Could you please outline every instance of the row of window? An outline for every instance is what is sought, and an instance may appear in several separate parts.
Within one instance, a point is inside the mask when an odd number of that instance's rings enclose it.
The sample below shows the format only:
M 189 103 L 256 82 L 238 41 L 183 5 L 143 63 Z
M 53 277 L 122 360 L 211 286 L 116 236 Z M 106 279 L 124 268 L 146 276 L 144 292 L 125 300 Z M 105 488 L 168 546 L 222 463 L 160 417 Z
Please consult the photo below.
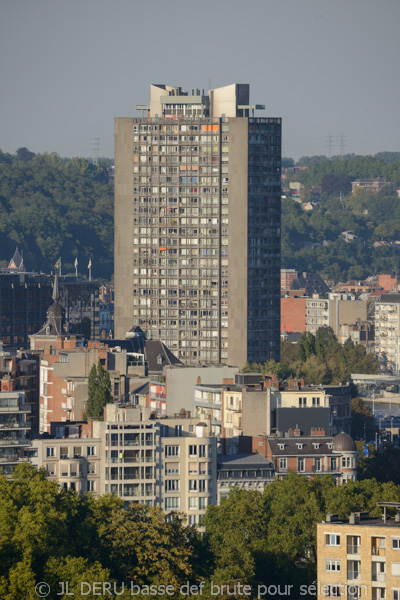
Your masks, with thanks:
M 207 491 L 206 479 L 199 479 L 201 480 L 193 479 L 189 479 L 188 486 L 188 492 L 198 492 L 202 493 Z M 180 480 L 165 480 L 165 492 L 179 491 L 180 489 Z
M 96 456 L 96 446 L 88 446 L 85 448 L 81 446 L 77 446 L 75 447 L 59 447 L 60 459 L 67 458 L 79 457 L 80 458 L 84 456 Z M 46 447 L 46 458 L 52 458 L 57 456 L 57 447 L 50 446 L 52 447 Z

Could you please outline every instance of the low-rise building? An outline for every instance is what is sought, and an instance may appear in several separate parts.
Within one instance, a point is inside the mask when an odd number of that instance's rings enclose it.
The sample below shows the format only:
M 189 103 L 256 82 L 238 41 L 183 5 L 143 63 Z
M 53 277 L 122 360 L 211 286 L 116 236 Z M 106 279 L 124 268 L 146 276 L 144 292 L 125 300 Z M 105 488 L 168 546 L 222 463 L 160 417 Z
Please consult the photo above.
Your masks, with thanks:
M 217 485 L 218 493 L 218 505 L 223 498 L 227 498 L 230 492 L 234 488 L 238 488 L 253 491 L 255 490 L 263 492 L 267 485 L 271 483 L 275 480 L 275 473 L 273 463 L 257 452 L 252 454 L 239 454 L 234 456 L 220 455 L 218 458 L 218 481 Z
M 358 453 L 353 439 L 345 433 L 341 433 L 334 437 L 326 437 L 324 431 L 319 429 L 313 430 L 310 436 L 301 436 L 299 428 L 289 432 L 286 437 L 270 436 L 261 436 L 253 438 L 253 451 L 261 454 L 272 461 L 277 479 L 281 479 L 290 471 L 294 471 L 311 478 L 317 474 L 330 474 L 335 478 L 337 485 L 342 485 L 346 480 L 357 480 L 357 470 L 356 463 Z

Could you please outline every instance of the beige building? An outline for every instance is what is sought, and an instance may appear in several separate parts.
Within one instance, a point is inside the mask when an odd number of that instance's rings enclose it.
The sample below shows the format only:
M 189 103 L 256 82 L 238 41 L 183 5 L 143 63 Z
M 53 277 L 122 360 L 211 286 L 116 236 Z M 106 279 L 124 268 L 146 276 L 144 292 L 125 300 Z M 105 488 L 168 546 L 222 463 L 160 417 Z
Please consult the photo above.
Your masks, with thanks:
M 375 353 L 396 375 L 399 371 L 400 359 L 399 353 L 400 349 L 399 337 L 400 331 L 400 293 L 393 293 L 391 294 L 383 294 L 375 304 Z
M 224 363 L 241 367 L 248 361 L 264 361 L 270 358 L 280 359 L 280 202 L 281 118 L 255 118 L 254 111 L 265 107 L 249 104 L 249 85 L 238 83 L 204 93 L 196 89 L 190 94 L 177 87 L 165 85 L 150 85 L 150 104 L 136 106 L 142 113 L 141 117 L 115 119 L 115 336 L 120 339 L 132 326 L 140 326 L 149 338 L 161 339 L 185 364 Z
M 367 318 L 367 302 L 359 300 L 353 295 L 342 293 L 329 293 L 326 298 L 315 295 L 306 299 L 306 330 L 315 335 L 317 331 L 320 327 L 327 326 L 331 327 L 338 338 L 339 333 L 339 326 L 345 324 L 350 325 L 359 320 L 365 321 Z
M 87 423 L 52 423 L 52 437 L 32 441 L 37 454 L 32 460 L 34 465 L 48 469 L 49 477 L 67 489 L 71 489 L 79 493 L 92 492 L 96 495 L 111 494 L 118 496 L 126 503 L 133 501 L 152 506 L 160 506 L 167 512 L 175 510 L 188 514 L 188 524 L 199 525 L 209 503 L 215 506 L 217 497 L 217 484 L 216 439 L 210 432 L 211 428 L 209 420 L 201 421 L 185 413 L 175 418 L 149 419 L 150 411 L 146 408 L 112 403 L 105 407 L 104 421 L 93 421 Z
M 387 508 L 399 510 L 400 504 L 393 502 L 378 504 L 384 507 L 384 514 L 382 518 L 370 518 L 368 513 L 352 513 L 348 521 L 340 521 L 337 515 L 328 515 L 326 521 L 317 525 L 318 581 L 318 599 L 337 597 L 350 600 L 366 599 L 379 600 L 400 600 L 400 524 L 399 511 L 394 519 L 385 517 Z

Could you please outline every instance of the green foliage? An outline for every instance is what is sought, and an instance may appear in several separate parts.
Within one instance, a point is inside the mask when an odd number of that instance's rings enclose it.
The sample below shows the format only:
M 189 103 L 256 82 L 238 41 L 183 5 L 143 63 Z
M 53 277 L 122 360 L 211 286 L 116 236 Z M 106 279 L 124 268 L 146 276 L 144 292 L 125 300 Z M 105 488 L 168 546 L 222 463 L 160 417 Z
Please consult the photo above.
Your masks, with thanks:
M 352 422 L 351 425 L 351 436 L 356 440 L 363 440 L 367 441 L 375 439 L 375 434 L 377 431 L 377 427 L 373 413 L 370 407 L 360 397 L 352 398 L 351 405 Z
M 102 366 L 99 361 L 98 366 L 92 365 L 89 375 L 88 384 L 88 398 L 86 412 L 86 417 L 99 418 L 103 419 L 103 411 L 106 404 L 112 402 L 111 385 L 110 375 Z
M 282 481 L 276 481 L 267 487 L 263 495 L 256 491 L 233 489 L 228 497 L 217 507 L 209 507 L 205 519 L 205 527 L 214 556 L 215 571 L 210 578 L 215 581 L 245 580 L 252 585 L 267 585 L 290 584 L 294 586 L 294 599 L 299 585 L 309 585 L 316 577 L 317 544 L 316 539 L 316 524 L 324 519 L 328 512 L 339 513 L 340 518 L 348 518 L 350 512 L 362 510 L 370 511 L 373 516 L 379 515 L 378 501 L 400 501 L 400 487 L 391 483 L 382 484 L 375 480 L 355 481 L 337 488 L 332 476 L 318 476 L 310 480 L 291 471 Z
M 351 342 L 343 346 L 339 343 L 330 327 L 321 327 L 315 336 L 309 332 L 303 333 L 297 345 L 287 342 L 281 343 L 281 362 L 277 363 L 272 359 L 263 364 L 259 363 L 246 364 L 243 370 L 247 372 L 272 373 L 282 382 L 290 378 L 303 378 L 307 385 L 330 384 L 344 384 L 350 382 L 352 373 L 359 373 L 374 374 L 379 372 L 379 364 L 372 354 L 367 354 L 365 348 L 360 345 L 355 345 Z
M 350 156 L 333 158 L 329 160 L 324 157 L 305 158 L 304 163 L 309 165 L 308 170 L 296 173 L 296 179 L 306 186 L 305 191 L 321 185 L 322 193 L 318 206 L 310 213 L 302 210 L 299 204 L 290 199 L 283 199 L 282 204 L 282 266 L 303 271 L 318 272 L 327 278 L 342 281 L 352 278 L 362 279 L 372 274 L 391 271 L 400 272 L 400 250 L 395 246 L 374 247 L 372 243 L 383 239 L 389 242 L 398 241 L 400 226 L 400 204 L 396 190 L 400 185 L 400 153 L 382 153 L 373 157 Z M 393 185 L 387 185 L 377 194 L 362 190 L 358 190 L 352 195 L 350 182 L 358 178 L 374 178 L 385 177 Z M 362 240 L 346 243 L 340 236 L 341 232 L 352 230 Z
M 74 259 L 78 256 L 80 271 L 86 273 L 87 257 L 93 257 L 93 275 L 109 279 L 113 272 L 113 186 L 109 179 L 106 166 L 94 166 L 85 159 L 77 158 L 65 161 L 56 154 L 34 154 L 25 148 L 20 148 L 15 157 L 0 152 L 0 256 L 12 256 L 17 245 L 24 250 L 24 259 L 29 269 L 48 272 L 62 255 L 64 272 L 74 273 Z
M 112 496 L 104 496 L 98 499 L 60 490 L 56 484 L 47 480 L 45 472 L 26 464 L 18 466 L 13 482 L 0 476 L 0 597 L 5 600 L 34 600 L 36 582 L 47 582 L 51 587 L 50 600 L 70 597 L 60 594 L 59 581 L 69 581 L 69 593 L 79 600 L 88 596 L 87 588 L 81 589 L 81 582 L 115 582 L 118 590 L 131 581 L 138 585 L 172 585 L 176 590 L 188 581 L 191 585 L 207 578 L 206 595 L 210 580 L 217 584 L 239 582 L 253 586 L 287 584 L 294 585 L 293 599 L 297 599 L 298 586 L 309 584 L 316 578 L 316 526 L 328 512 L 337 513 L 344 519 L 353 511 L 368 510 L 374 517 L 379 515 L 378 501 L 400 501 L 400 487 L 391 482 L 381 483 L 374 479 L 348 483 L 338 488 L 330 474 L 310 480 L 291 471 L 282 481 L 274 481 L 263 493 L 235 488 L 219 506 L 209 506 L 204 519 L 205 535 L 200 535 L 186 525 L 182 516 L 174 512 L 167 518 L 160 509 L 134 504 L 125 510 L 121 500 Z M 120 597 L 124 600 L 130 597 L 127 588 Z

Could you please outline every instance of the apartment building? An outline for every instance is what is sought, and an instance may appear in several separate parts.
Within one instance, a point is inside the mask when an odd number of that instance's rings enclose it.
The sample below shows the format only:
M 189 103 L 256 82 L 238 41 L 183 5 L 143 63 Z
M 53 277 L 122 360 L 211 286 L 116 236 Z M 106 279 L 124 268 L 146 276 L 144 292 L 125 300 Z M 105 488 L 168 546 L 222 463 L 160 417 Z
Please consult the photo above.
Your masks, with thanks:
M 27 414 L 27 419 L 30 425 L 32 431 L 38 431 L 39 423 L 39 354 L 17 350 L 10 348 L 4 349 L 2 342 L 0 342 L 0 391 L 23 391 L 25 395 L 25 404 L 29 406 L 30 410 Z
M 149 338 L 161 339 L 185 364 L 223 363 L 242 367 L 246 361 L 264 361 L 270 358 L 280 359 L 280 204 L 281 118 L 255 118 L 254 111 L 265 107 L 249 103 L 249 85 L 238 83 L 204 93 L 196 89 L 190 94 L 177 87 L 165 85 L 150 85 L 150 104 L 136 106 L 142 113 L 141 117 L 115 119 L 115 329 L 117 337 L 122 337 L 131 326 L 139 325 Z
M 51 436 L 32 441 L 36 454 L 32 460 L 36 466 L 46 468 L 51 478 L 67 489 L 72 489 L 78 493 L 92 492 L 96 495 L 111 494 L 118 496 L 126 503 L 139 502 L 151 506 L 158 506 L 167 512 L 177 510 L 187 514 L 189 524 L 199 524 L 209 504 L 216 505 L 217 487 L 216 439 L 212 435 L 209 421 L 200 421 L 185 412 L 175 417 L 159 419 L 150 418 L 149 408 L 113 403 L 105 406 L 104 421 L 93 420 L 88 423 L 52 423 Z
M 318 599 L 329 598 L 346 598 L 350 600 L 360 600 L 364 598 L 375 600 L 398 600 L 400 596 L 400 504 L 395 502 L 378 502 L 383 509 L 382 518 L 371 518 L 367 512 L 352 513 L 348 520 L 339 520 L 338 515 L 328 514 L 325 521 L 317 525 L 318 584 Z M 386 516 L 388 511 L 398 511 L 394 518 Z
M 400 358 L 399 354 L 400 348 L 399 340 L 400 328 L 400 293 L 381 294 L 375 305 L 375 353 L 379 359 L 397 374 L 399 370 Z
M 22 391 L 2 391 L 0 394 L 0 473 L 7 476 L 11 476 L 17 464 L 28 460 L 27 453 L 30 443 L 27 436 L 30 430 L 30 425 L 27 417 L 30 411 L 30 407 L 25 402 L 25 393 Z
M 340 325 L 347 324 L 353 324 L 358 320 L 367 320 L 367 302 L 361 300 L 357 300 L 355 295 L 343 293 L 329 293 L 326 298 L 315 295 L 306 299 L 306 330 L 315 335 L 319 327 L 328 326 L 332 328 L 336 336 L 338 336 Z

